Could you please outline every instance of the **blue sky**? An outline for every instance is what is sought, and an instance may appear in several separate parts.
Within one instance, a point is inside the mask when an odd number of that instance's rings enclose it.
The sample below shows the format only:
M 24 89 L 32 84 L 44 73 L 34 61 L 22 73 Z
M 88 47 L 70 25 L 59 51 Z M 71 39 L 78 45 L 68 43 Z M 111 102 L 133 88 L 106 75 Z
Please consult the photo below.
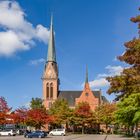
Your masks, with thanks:
M 31 0 L 25 1 L 21 0 L 15 1 L 0 1 L 0 96 L 4 96 L 8 102 L 8 104 L 14 108 L 28 104 L 32 97 L 42 97 L 42 83 L 41 78 L 44 67 L 44 60 L 47 56 L 47 44 L 49 33 L 50 17 L 52 12 L 54 19 L 55 41 L 56 47 L 57 61 L 59 68 L 60 90 L 82 90 L 85 77 L 86 65 L 88 65 L 89 77 L 89 81 L 93 90 L 101 89 L 103 94 L 111 101 L 115 96 L 110 96 L 105 93 L 109 85 L 105 80 L 105 76 L 119 74 L 125 65 L 116 60 L 116 56 L 121 55 L 124 51 L 123 43 L 137 36 L 137 26 L 129 21 L 130 18 L 138 14 L 138 8 L 140 5 L 140 1 L 136 0 L 82 0 Z

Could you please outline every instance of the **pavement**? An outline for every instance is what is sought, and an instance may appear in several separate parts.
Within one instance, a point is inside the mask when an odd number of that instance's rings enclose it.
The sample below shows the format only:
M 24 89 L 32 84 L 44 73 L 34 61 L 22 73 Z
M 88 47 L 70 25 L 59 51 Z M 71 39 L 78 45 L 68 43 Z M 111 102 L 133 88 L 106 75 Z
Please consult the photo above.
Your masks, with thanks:
M 106 140 L 135 140 L 135 138 L 131 137 L 126 137 L 119 135 L 108 135 Z
M 45 138 L 42 138 L 42 140 L 136 140 L 133 138 L 129 138 L 117 135 L 107 135 L 109 136 L 105 135 L 70 135 L 66 136 L 49 136 Z M 0 140 L 32 140 L 29 138 L 24 138 L 24 136 L 0 136 Z M 38 138 L 33 138 L 33 140 L 38 140 Z

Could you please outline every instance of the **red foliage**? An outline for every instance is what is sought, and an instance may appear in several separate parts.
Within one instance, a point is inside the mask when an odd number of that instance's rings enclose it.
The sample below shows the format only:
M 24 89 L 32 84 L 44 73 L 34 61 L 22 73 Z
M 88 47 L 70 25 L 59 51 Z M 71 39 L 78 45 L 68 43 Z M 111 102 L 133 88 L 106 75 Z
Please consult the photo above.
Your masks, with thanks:
M 28 111 L 27 114 L 27 118 L 30 119 L 31 119 L 37 122 L 42 121 L 44 122 L 46 119 L 46 115 L 47 117 L 46 112 L 42 111 L 44 110 L 38 109 L 32 109 Z
M 1 112 L 0 113 L 0 124 L 5 124 L 5 113 Z
M 4 97 L 0 97 L 0 112 L 8 112 L 12 109 L 8 107 L 7 102 Z
M 14 123 L 25 123 L 25 121 L 27 117 L 27 111 L 29 111 L 25 108 L 20 108 L 18 109 L 14 112 L 11 114 L 11 117 Z
M 29 125 L 35 127 L 36 129 L 39 128 L 40 130 L 41 126 L 43 126 L 51 121 L 53 121 L 53 118 L 47 114 L 46 110 L 42 109 L 30 109 L 32 110 L 28 110 L 27 115 L 27 117 L 25 121 L 27 125 Z
M 0 124 L 12 123 L 11 122 L 10 113 L 9 115 L 11 108 L 9 108 L 6 101 L 4 97 L 0 97 Z
M 46 121 L 46 123 L 51 123 L 55 122 L 57 118 L 56 117 L 52 115 L 48 115 L 48 117 Z
M 75 114 L 78 116 L 88 117 L 91 116 L 92 112 L 91 114 L 91 110 L 89 104 L 85 102 L 82 102 L 82 104 L 81 102 L 77 108 L 76 107 Z

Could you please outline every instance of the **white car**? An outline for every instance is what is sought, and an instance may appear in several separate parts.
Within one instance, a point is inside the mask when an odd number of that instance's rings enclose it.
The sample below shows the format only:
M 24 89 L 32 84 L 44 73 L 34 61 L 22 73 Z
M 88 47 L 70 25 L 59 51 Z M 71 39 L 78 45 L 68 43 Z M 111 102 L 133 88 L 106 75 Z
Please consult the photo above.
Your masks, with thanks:
M 58 135 L 65 136 L 65 129 L 54 129 L 48 133 L 50 134 L 48 135 Z
M 1 132 L 0 130 L 0 135 L 3 136 L 15 136 L 16 134 L 17 133 L 13 130 L 2 130 Z

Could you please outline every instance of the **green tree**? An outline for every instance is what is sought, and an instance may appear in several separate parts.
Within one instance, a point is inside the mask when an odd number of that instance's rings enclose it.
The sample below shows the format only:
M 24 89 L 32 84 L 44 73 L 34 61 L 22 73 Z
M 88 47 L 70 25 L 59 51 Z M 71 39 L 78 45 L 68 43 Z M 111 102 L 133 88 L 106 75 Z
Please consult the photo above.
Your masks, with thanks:
M 44 105 L 43 107 L 43 102 L 41 98 L 32 98 L 31 102 L 30 103 L 30 108 L 33 109 L 45 109 Z
M 128 130 L 129 133 L 129 128 L 131 128 L 129 127 L 134 128 L 131 126 L 136 125 L 136 131 L 137 129 L 137 125 L 140 120 L 140 94 L 134 93 L 136 94 L 132 94 L 126 98 L 122 101 L 117 104 L 117 108 L 118 108 L 116 112 L 115 113 L 116 118 L 117 122 L 126 126 L 127 126 Z
M 115 123 L 115 119 L 114 114 L 116 110 L 116 104 L 114 103 L 104 103 L 106 104 L 102 104 L 96 108 L 95 113 L 98 114 L 98 118 L 97 118 L 99 122 L 99 123 L 106 124 L 106 130 L 108 127 L 108 125 L 113 124 Z
M 53 125 L 57 125 L 60 126 L 61 124 L 65 124 L 69 123 L 69 121 L 71 113 L 71 109 L 70 109 L 67 101 L 63 99 L 59 99 L 54 102 L 49 110 L 49 114 L 54 116 L 55 119 L 54 120 Z

